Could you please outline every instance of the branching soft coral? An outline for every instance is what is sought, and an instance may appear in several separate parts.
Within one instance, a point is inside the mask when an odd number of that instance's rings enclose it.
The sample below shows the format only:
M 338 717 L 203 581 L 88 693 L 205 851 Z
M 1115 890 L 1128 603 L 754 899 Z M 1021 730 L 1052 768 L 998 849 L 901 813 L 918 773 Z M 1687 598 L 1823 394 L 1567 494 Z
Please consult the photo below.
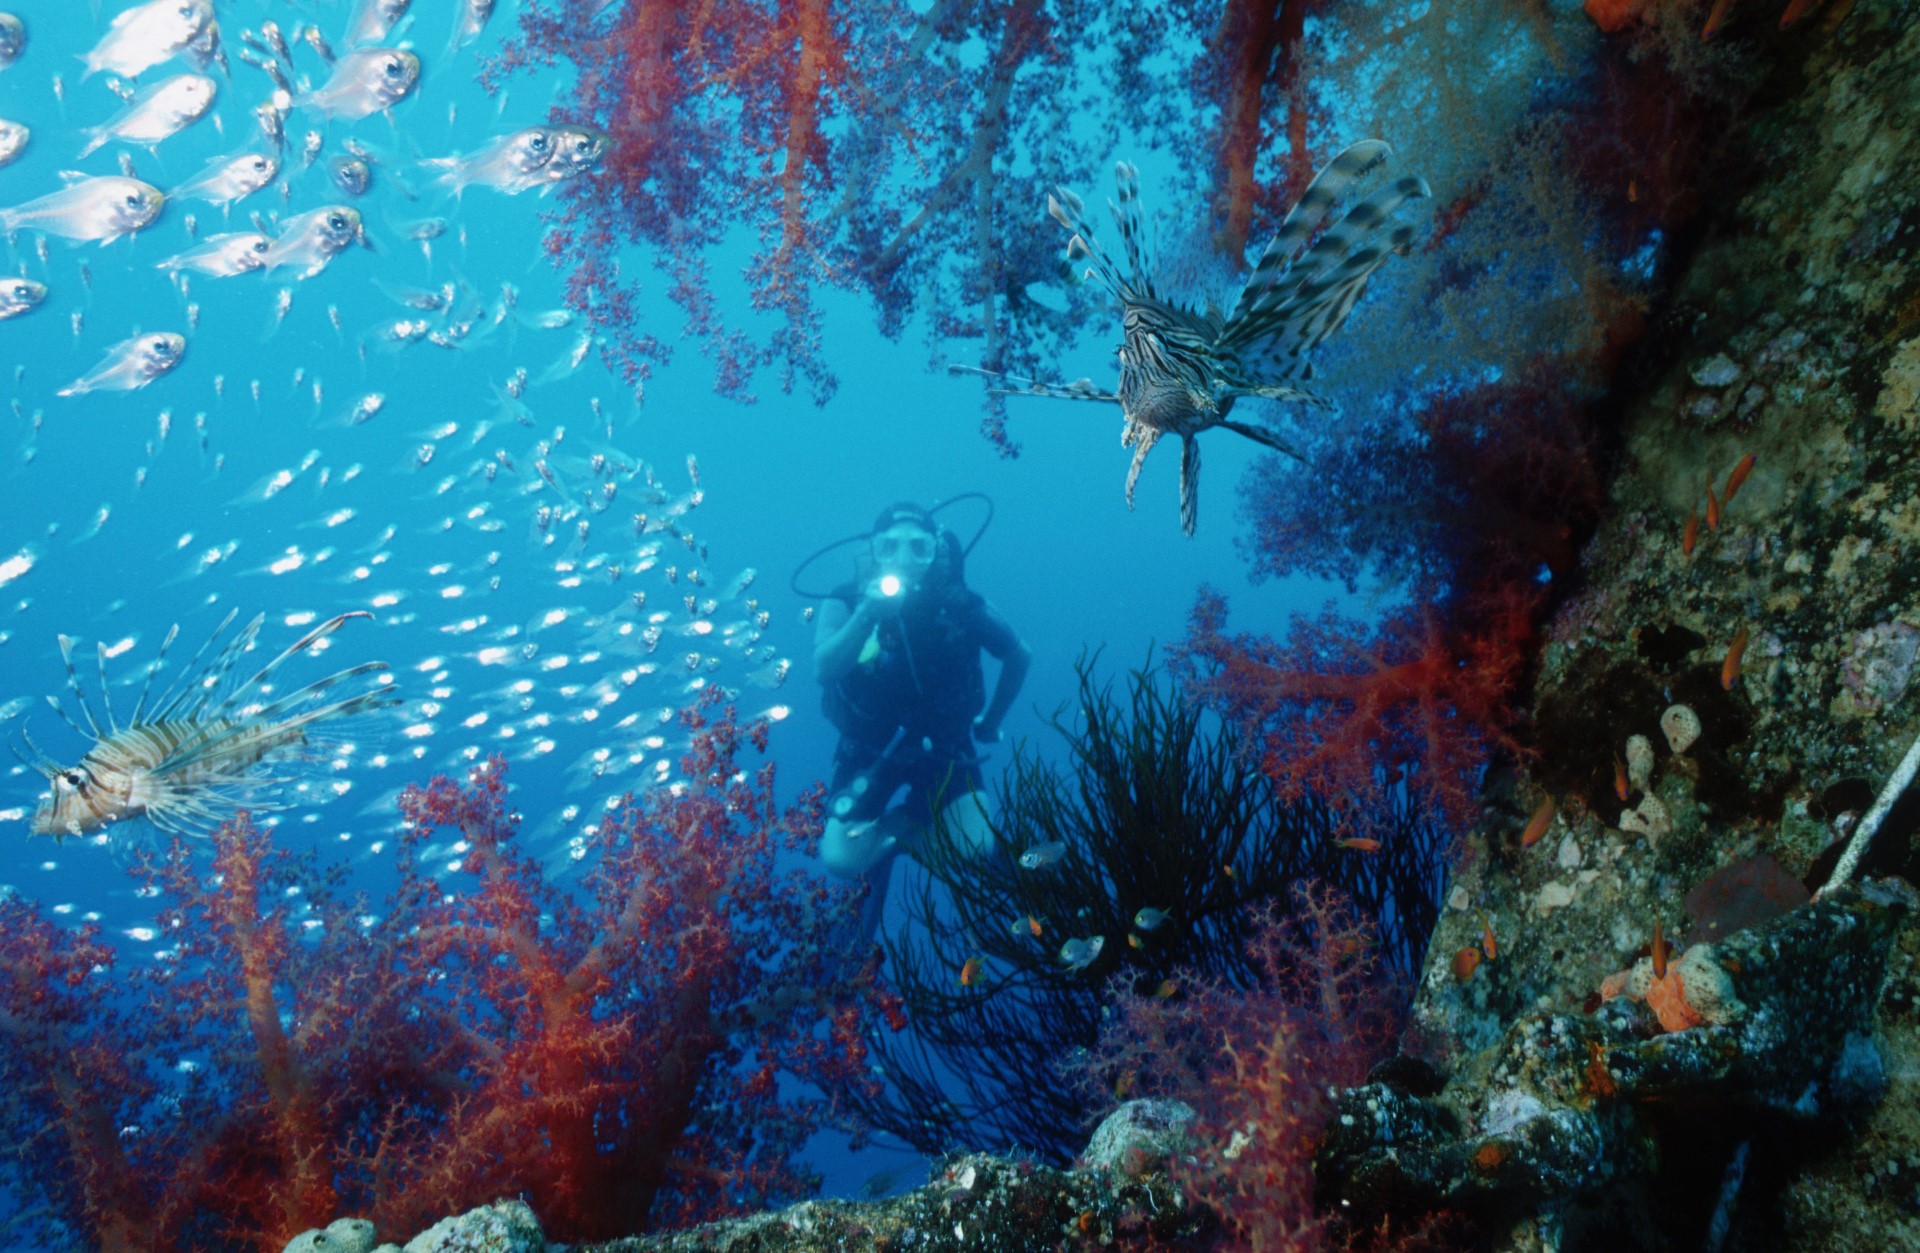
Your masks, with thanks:
M 765 738 L 711 703 L 684 713 L 693 741 L 680 780 L 635 799 L 596 827 L 580 892 L 562 892 L 520 848 L 501 761 L 484 763 L 464 788 L 443 777 L 404 795 L 399 888 L 379 915 L 242 818 L 216 831 L 211 878 L 184 842 L 141 870 L 168 945 L 150 966 L 122 973 L 93 930 L 67 931 L 18 900 L 0 901 L 7 975 L 0 983 L 0 1137 L 20 1147 L 6 1179 L 44 1218 L 105 1249 L 281 1248 L 292 1235 L 346 1213 L 363 1213 L 402 1238 L 437 1218 L 504 1195 L 528 1194 L 548 1231 L 566 1240 L 623 1234 L 790 1198 L 813 1184 L 794 1156 L 828 1112 L 808 1092 L 842 1093 L 869 1083 L 861 1026 L 870 1007 L 892 1011 L 871 966 L 837 942 L 853 914 L 849 892 L 775 866 L 776 857 L 808 854 L 819 832 L 818 791 L 785 808 L 775 803 L 771 762 L 750 769 L 739 758 Z
M 1191 616 L 1187 640 L 1171 652 L 1171 667 L 1189 693 L 1238 723 L 1248 742 L 1258 746 L 1260 768 L 1279 783 L 1283 797 L 1318 796 L 1359 814 L 1386 803 L 1386 792 L 1402 782 L 1433 813 L 1459 825 L 1478 813 L 1478 781 L 1491 749 L 1520 750 L 1511 733 L 1517 685 L 1532 634 L 1533 605 L 1521 595 L 1486 607 L 1485 617 L 1461 631 L 1450 630 L 1432 613 L 1415 610 L 1390 618 L 1369 635 L 1330 609 L 1317 618 L 1295 617 L 1284 643 L 1248 634 L 1226 635 L 1226 598 L 1204 587 Z
M 1087 1065 L 1090 1087 L 1183 1099 L 1200 1113 L 1200 1153 L 1178 1166 L 1192 1191 L 1222 1214 L 1229 1249 L 1266 1253 L 1332 1248 L 1337 1223 L 1316 1210 L 1312 1163 L 1329 1113 L 1328 1088 L 1357 1084 L 1388 1049 L 1397 1030 L 1396 991 L 1373 958 L 1373 936 L 1337 895 L 1323 888 L 1296 888 L 1286 916 L 1262 910 L 1248 919 L 1247 954 L 1259 971 L 1258 990 L 1247 991 L 1207 977 L 1184 980 L 1177 998 L 1125 997 Z

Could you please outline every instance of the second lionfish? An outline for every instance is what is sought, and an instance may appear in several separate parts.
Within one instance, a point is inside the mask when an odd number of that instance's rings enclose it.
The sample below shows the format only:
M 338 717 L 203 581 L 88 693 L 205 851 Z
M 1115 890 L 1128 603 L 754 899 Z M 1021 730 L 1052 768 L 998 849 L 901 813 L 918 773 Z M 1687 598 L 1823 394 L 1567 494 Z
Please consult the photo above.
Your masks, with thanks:
M 1227 417 L 1239 398 L 1258 397 L 1330 407 L 1302 385 L 1313 376 L 1307 354 L 1342 325 L 1372 275 L 1392 255 L 1406 252 L 1415 233 L 1410 225 L 1396 225 L 1381 238 L 1377 233 L 1405 201 L 1431 194 L 1419 177 L 1400 178 L 1355 206 L 1314 241 L 1313 236 L 1351 185 L 1383 163 L 1392 151 L 1382 140 L 1364 140 L 1349 147 L 1318 173 L 1264 251 L 1229 314 L 1177 304 L 1157 288 L 1145 258 L 1137 170 L 1125 161 L 1116 166 L 1119 201 L 1110 203 L 1128 265 L 1124 272 L 1103 252 L 1086 221 L 1082 199 L 1062 186 L 1048 200 L 1049 214 L 1069 232 L 1068 256 L 1088 260 L 1087 277 L 1097 279 L 1122 305 L 1123 336 L 1117 391 L 1102 391 L 1088 379 L 1060 385 L 954 365 L 955 372 L 982 373 L 1011 385 L 992 389 L 997 395 L 1024 395 L 1118 403 L 1123 415 L 1122 445 L 1136 448 L 1125 485 L 1129 508 L 1145 457 L 1162 435 L 1177 435 L 1182 441 L 1180 496 L 1183 530 L 1190 535 L 1196 530 L 1199 460 L 1196 434 L 1219 425 L 1289 455 L 1299 455 L 1272 431 Z
M 154 679 L 179 629 L 171 628 L 147 674 L 130 717 L 123 725 L 114 716 L 105 676 L 106 649 L 99 648 L 100 713 L 96 716 L 74 668 L 70 638 L 58 637 L 70 689 L 80 710 L 77 721 L 51 696 L 48 704 L 93 745 L 76 766 L 59 767 L 22 733 L 32 757 L 21 757 L 52 785 L 32 816 L 31 834 L 85 835 L 122 821 L 144 817 L 165 831 L 200 835 L 241 808 L 277 809 L 270 790 L 290 780 L 276 774 L 274 766 L 315 756 L 327 746 L 313 734 L 315 726 L 398 703 L 381 662 L 364 662 L 278 695 L 268 682 L 284 662 L 313 648 L 349 620 L 372 615 L 354 611 L 336 616 L 316 626 L 248 678 L 238 679 L 237 663 L 254 646 L 263 618 L 255 617 L 207 659 L 207 654 L 237 617 L 230 612 L 182 672 L 148 707 Z M 350 696 L 334 698 L 343 685 L 372 676 L 377 686 Z

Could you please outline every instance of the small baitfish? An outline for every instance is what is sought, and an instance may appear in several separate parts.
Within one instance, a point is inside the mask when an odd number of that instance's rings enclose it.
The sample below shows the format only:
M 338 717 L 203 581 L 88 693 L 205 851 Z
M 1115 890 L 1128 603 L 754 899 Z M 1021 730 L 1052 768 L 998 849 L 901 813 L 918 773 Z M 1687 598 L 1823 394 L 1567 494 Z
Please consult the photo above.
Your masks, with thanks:
M 270 184 L 279 174 L 281 167 L 279 156 L 269 153 L 247 152 L 216 160 L 198 175 L 171 193 L 175 198 L 202 200 L 224 208 Z
M 63 397 L 104 390 L 127 391 L 142 388 L 175 368 L 183 357 L 187 341 L 183 335 L 163 332 L 137 335 L 114 345 L 94 368 L 56 393 Z
M 16 15 L 9 13 L 0 13 L 0 71 L 4 71 L 16 62 L 24 50 L 26 41 L 25 25 Z
M 345 195 L 357 198 L 365 195 L 370 188 L 372 177 L 371 167 L 366 161 L 358 157 L 336 156 L 330 160 L 327 173 L 334 186 Z
M 451 50 L 455 51 L 478 39 L 491 17 L 495 7 L 495 0 L 458 0 L 458 9 Z
M 0 278 L 0 322 L 17 317 L 31 311 L 43 302 L 48 290 L 43 283 L 20 277 Z
M 0 118 L 0 168 L 4 167 L 18 158 L 25 149 L 31 137 L 31 128 L 24 124 Z
M 1065 942 L 1059 951 L 1059 960 L 1071 971 L 1079 971 L 1084 969 L 1097 959 L 1104 947 L 1104 936 L 1096 936 L 1089 939 L 1072 939 Z
M 1064 857 L 1067 847 L 1063 841 L 1052 841 L 1033 847 L 1020 855 L 1019 864 L 1022 868 L 1032 870 L 1047 868 L 1057 863 Z
M 554 155 L 543 170 L 542 181 L 550 187 L 591 172 L 595 169 L 611 145 L 612 137 L 608 132 L 586 125 L 567 125 L 554 128 Z
M 105 243 L 144 228 L 158 216 L 167 198 L 159 189 L 137 179 L 121 176 L 86 177 L 56 192 L 8 209 L 0 209 L 0 230 L 10 234 L 25 226 L 76 241 L 98 240 Z
M 335 62 L 332 75 L 323 86 L 297 97 L 295 105 L 335 118 L 358 119 L 390 107 L 410 94 L 418 83 L 421 63 L 416 55 L 404 50 L 374 47 L 356 49 L 343 55 Z
M 262 269 L 272 242 L 267 235 L 257 232 L 233 232 L 211 236 L 196 246 L 158 262 L 157 268 L 171 272 L 191 270 L 213 277 L 229 277 Z
M 351 48 L 380 43 L 386 39 L 408 12 L 413 0 L 358 0 L 348 24 L 344 46 Z
M 361 216 L 356 209 L 344 206 L 328 206 L 293 217 L 263 257 L 263 267 L 269 271 L 287 266 L 299 267 L 302 280 L 317 275 L 340 253 L 356 241 L 364 242 L 365 236 Z
M 151 147 L 183 130 L 206 114 L 213 104 L 217 90 L 216 81 L 203 75 L 190 73 L 173 76 L 138 92 L 121 112 L 104 124 L 86 129 L 89 139 L 78 155 L 83 159 L 110 141 L 136 143 Z
M 218 49 L 217 33 L 209 41 L 208 30 L 215 20 L 211 0 L 151 0 L 120 13 L 93 49 L 84 56 L 88 74 L 104 72 L 130 78 L 193 47 Z
M 546 183 L 544 171 L 555 153 L 555 135 L 553 129 L 535 126 L 509 133 L 468 154 L 427 160 L 422 163 L 425 167 L 439 171 L 436 181 L 458 196 L 470 185 L 488 186 L 511 196 Z

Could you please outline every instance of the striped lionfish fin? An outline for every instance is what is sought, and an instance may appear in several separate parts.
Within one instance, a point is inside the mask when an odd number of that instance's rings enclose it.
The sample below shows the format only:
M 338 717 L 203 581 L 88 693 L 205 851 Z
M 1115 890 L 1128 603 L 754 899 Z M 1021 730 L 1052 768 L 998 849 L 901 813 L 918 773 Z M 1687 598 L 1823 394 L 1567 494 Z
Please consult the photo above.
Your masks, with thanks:
M 1382 164 L 1391 154 L 1391 149 L 1384 141 L 1369 139 L 1352 144 L 1319 172 L 1285 218 L 1273 239 L 1269 242 L 1227 320 L 1233 323 L 1252 311 L 1260 297 L 1270 289 L 1288 268 L 1295 253 L 1318 227 L 1349 186 Z
M 241 632 L 226 643 L 202 669 L 201 659 L 238 616 L 238 609 L 233 609 L 220 623 L 202 644 L 176 681 L 171 684 L 150 716 L 151 721 L 157 722 L 192 718 L 201 713 L 222 689 L 238 657 L 252 644 L 265 615 L 257 615 Z
M 247 719 L 195 738 L 182 746 L 179 751 L 153 766 L 148 773 L 154 777 L 175 774 L 223 755 L 248 759 L 249 768 L 254 760 L 291 742 L 311 724 L 333 718 L 343 718 L 396 703 L 393 694 L 383 689 L 358 695 L 274 722 Z M 236 777 L 245 772 L 233 771 L 225 774 Z
M 32 757 L 22 753 L 18 747 L 9 742 L 8 748 L 19 761 L 51 781 L 60 771 L 60 767 L 47 756 L 31 738 L 23 725 L 20 730 L 20 739 L 31 753 Z
M 95 716 L 87 700 L 73 661 L 73 639 L 65 634 L 59 634 L 57 639 L 67 677 L 68 686 L 87 725 L 86 729 L 82 729 L 67 715 L 62 707 L 55 703 L 55 707 L 68 722 L 70 726 L 96 739 L 103 738 L 107 733 Z
M 1053 398 L 1121 403 L 1117 393 L 1101 390 L 1089 379 L 1081 379 L 1069 384 L 1046 383 L 1023 377 L 960 364 L 949 364 L 948 369 L 951 374 L 976 374 L 989 379 L 1004 381 L 1012 386 L 988 388 L 989 395 L 1026 395 Z
M 1372 275 L 1393 256 L 1404 253 L 1411 244 L 1415 228 L 1401 225 L 1384 242 L 1372 243 L 1358 250 L 1321 279 L 1302 288 L 1296 298 L 1272 314 L 1256 313 L 1252 321 L 1271 319 L 1266 335 L 1256 337 L 1242 354 L 1242 368 L 1255 376 L 1290 378 L 1299 371 L 1303 356 L 1339 329 L 1364 291 Z
M 357 618 L 372 618 L 369 611 L 350 611 L 335 616 L 317 625 L 234 690 L 233 699 L 260 686 L 276 669 L 290 658 L 310 648 L 322 639 L 339 629 L 345 622 Z
M 1183 434 L 1182 439 L 1182 452 L 1179 481 L 1182 528 L 1186 535 L 1191 536 L 1195 533 L 1197 522 L 1197 486 L 1200 467 L 1200 454 L 1198 442 L 1192 434 Z
M 1067 249 L 1069 260 L 1084 258 L 1088 261 L 1087 277 L 1097 278 L 1117 299 L 1129 299 L 1130 288 L 1096 241 L 1091 228 L 1084 220 L 1084 203 L 1077 194 L 1061 185 L 1048 197 L 1047 206 L 1049 215 L 1070 233 Z
M 1274 450 L 1304 462 L 1307 458 L 1276 434 L 1262 427 L 1223 418 L 1218 424 L 1226 429 L 1231 430 Z
M 1141 423 L 1129 422 L 1123 434 L 1123 447 L 1131 442 L 1136 448 L 1130 465 L 1125 486 L 1126 501 L 1130 509 L 1134 507 L 1135 491 L 1137 482 L 1148 454 L 1160 436 L 1160 430 Z
M 148 665 L 146 677 L 129 723 L 130 726 L 138 726 L 152 685 L 168 651 L 178 634 L 178 625 L 174 624 L 167 632 L 154 659 Z
M 317 680 L 300 689 L 282 696 L 263 706 L 248 711 L 248 716 L 263 721 L 271 721 L 279 718 L 339 684 L 367 674 L 384 673 L 391 668 L 384 662 L 374 661 L 362 663 Z M 392 694 L 389 704 L 397 704 L 401 701 L 397 694 Z M 391 692 L 383 687 L 382 692 Z
M 1235 385 L 1233 391 L 1236 396 L 1248 396 L 1302 404 L 1323 411 L 1332 411 L 1335 407 L 1333 403 L 1318 394 L 1291 383 L 1274 383 L 1254 385 Z M 1223 421 L 1222 425 L 1232 425 Z
M 1123 294 L 1128 299 L 1159 299 L 1147 270 L 1143 247 L 1144 221 L 1140 206 L 1138 169 L 1129 162 L 1116 163 L 1115 171 L 1118 201 L 1109 203 L 1109 207 L 1121 234 L 1123 248 L 1127 259 L 1129 291 Z
M 1383 244 L 1371 238 L 1407 200 L 1431 195 L 1427 184 L 1416 176 L 1399 179 L 1352 208 L 1295 261 L 1288 259 L 1327 215 L 1341 192 L 1384 160 L 1389 151 L 1380 141 L 1363 141 L 1344 152 L 1315 179 L 1262 257 L 1217 342 L 1222 351 L 1239 359 L 1244 370 L 1265 380 L 1294 378 L 1303 374 L 1301 356 L 1337 330 L 1365 289 L 1368 278 L 1392 255 L 1407 251 L 1414 234 L 1412 227 L 1398 226 Z

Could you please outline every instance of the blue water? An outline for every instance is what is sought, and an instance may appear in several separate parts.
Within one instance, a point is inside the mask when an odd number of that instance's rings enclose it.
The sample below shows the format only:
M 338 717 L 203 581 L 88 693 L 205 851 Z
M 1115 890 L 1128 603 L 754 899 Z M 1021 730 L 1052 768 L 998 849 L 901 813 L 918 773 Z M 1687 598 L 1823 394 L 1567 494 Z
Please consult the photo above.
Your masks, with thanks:
M 0 449 L 0 560 L 15 558 L 0 592 L 0 697 L 10 738 L 24 726 L 54 759 L 76 760 L 86 745 L 43 705 L 65 690 L 56 637 L 74 637 L 89 691 L 95 641 L 124 648 L 109 666 L 122 702 L 172 623 L 182 660 L 230 610 L 265 615 L 262 646 L 281 648 L 317 617 L 370 609 L 287 677 L 303 681 L 366 658 L 390 662 L 406 703 L 279 819 L 280 838 L 379 868 L 370 846 L 394 827 L 393 792 L 494 751 L 506 755 L 530 836 L 553 853 L 618 790 L 658 783 L 672 741 L 617 778 L 591 777 L 595 749 L 622 756 L 700 681 L 736 688 L 745 712 L 781 714 L 771 745 L 786 795 L 827 774 L 834 740 L 808 673 L 812 634 L 787 575 L 816 546 L 864 528 L 882 504 L 984 491 L 996 506 L 992 526 L 969 561 L 969 580 L 1010 618 L 1035 654 L 1034 670 L 1005 729 L 1043 754 L 1056 751 L 1042 719 L 1069 699 L 1076 655 L 1099 647 L 1109 668 L 1140 664 L 1154 645 L 1176 640 L 1200 582 L 1229 592 L 1238 622 L 1273 627 L 1338 590 L 1306 582 L 1250 584 L 1237 551 L 1234 485 L 1260 448 L 1225 436 L 1208 440 L 1199 535 L 1180 533 L 1174 448 L 1150 459 L 1130 513 L 1115 412 L 1103 407 L 1014 400 L 1010 428 L 1025 452 L 1009 461 L 978 433 L 980 385 L 930 368 L 923 327 L 886 341 L 860 299 L 825 294 L 827 360 L 841 387 L 823 409 L 756 379 L 760 403 L 744 407 L 713 395 L 711 367 L 690 340 L 635 398 L 596 358 L 525 391 L 532 427 L 499 416 L 496 390 L 521 366 L 536 380 L 566 358 L 580 329 L 499 328 L 450 350 L 422 342 L 396 351 L 369 342 L 376 327 L 413 314 L 380 290 L 462 282 L 489 314 L 510 282 L 524 315 L 561 306 L 561 278 L 540 259 L 542 199 L 473 188 L 457 203 L 437 193 L 416 160 L 475 149 L 494 136 L 543 119 L 563 80 L 519 77 L 495 100 L 473 82 L 478 63 L 511 28 L 515 6 L 503 2 L 480 42 L 447 58 L 443 6 L 426 3 L 409 37 L 428 63 L 421 89 L 390 112 L 347 124 L 294 110 L 283 179 L 223 216 L 208 205 L 173 202 L 150 228 L 104 247 L 48 240 L 44 262 L 29 229 L 8 244 L 4 266 L 50 286 L 43 306 L 0 327 L 8 400 Z M 26 55 L 0 77 L 0 116 L 34 127 L 26 155 L 0 172 L 0 206 L 56 190 L 63 169 L 110 175 L 125 152 L 140 177 L 167 189 L 216 156 L 260 146 L 250 111 L 269 89 L 263 75 L 235 61 L 212 114 L 151 152 L 115 142 L 79 161 L 80 133 L 121 108 L 100 75 L 82 82 L 80 61 L 115 9 L 65 1 L 12 2 L 30 29 Z M 116 867 L 125 847 L 26 838 L 41 778 L 9 760 L 0 795 L 7 822 L 0 882 L 78 918 L 98 917 L 138 961 L 149 917 Z M 358 205 L 374 248 L 348 250 L 317 276 L 194 277 L 185 294 L 154 264 L 216 230 L 245 230 L 250 212 L 287 217 L 330 202 Z M 679 521 L 706 549 L 702 558 L 668 535 L 634 536 L 643 483 L 627 480 L 582 541 L 571 519 L 541 535 L 535 511 L 564 502 L 533 474 L 537 443 L 566 428 L 549 459 L 566 478 L 592 451 L 649 463 L 668 498 L 685 494 L 696 457 L 703 499 Z M 55 396 L 124 337 L 164 329 L 189 337 L 184 363 L 143 390 Z M 308 128 L 323 130 L 328 157 L 354 137 L 381 156 L 370 195 L 351 203 L 298 158 Z M 720 627 L 746 619 L 748 595 L 771 617 L 753 652 L 688 634 L 687 592 L 724 601 L 707 618 Z M 267 15 L 343 27 L 348 3 L 291 6 L 229 2 L 218 8 L 228 48 Z M 743 237 L 708 257 L 729 315 L 751 326 L 740 276 L 753 240 Z M 1056 364 L 1058 377 L 1110 380 L 1117 325 Z M 842 1160 L 828 1153 L 831 1191 L 847 1192 L 889 1159 Z M 396 225 L 433 214 L 451 223 L 428 257 Z M 618 630 L 665 611 L 665 641 L 650 655 Z M 655 283 L 645 316 L 670 341 L 681 319 Z M 374 391 L 386 405 L 362 426 L 341 417 Z M 478 471 L 502 449 L 514 465 L 488 482 Z M 793 663 L 784 686 L 762 682 L 773 658 Z M 655 568 L 636 572 L 642 544 L 661 542 Z M 748 567 L 758 578 L 741 597 L 724 595 Z M 274 328 L 281 289 L 292 289 L 292 311 Z M 298 72 L 318 77 L 318 60 L 296 50 Z M 657 673 L 621 677 L 651 659 Z

